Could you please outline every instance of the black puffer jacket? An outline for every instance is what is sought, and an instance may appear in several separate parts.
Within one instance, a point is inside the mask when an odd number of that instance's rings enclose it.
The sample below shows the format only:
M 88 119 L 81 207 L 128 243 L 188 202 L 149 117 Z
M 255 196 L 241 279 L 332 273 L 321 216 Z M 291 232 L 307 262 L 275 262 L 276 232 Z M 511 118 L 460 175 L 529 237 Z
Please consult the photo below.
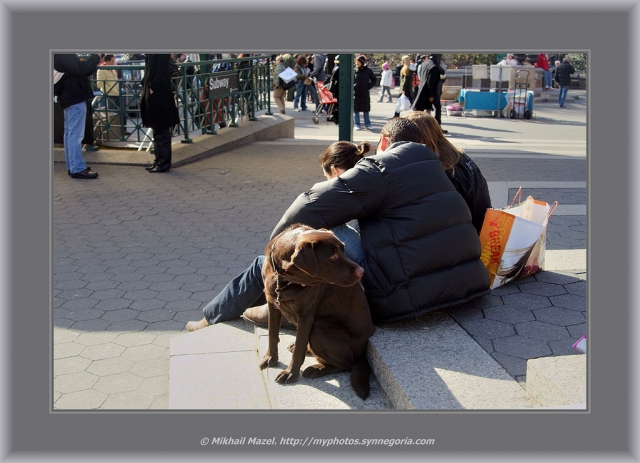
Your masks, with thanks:
M 274 230 L 272 237 L 292 223 L 302 223 L 317 228 L 330 228 L 355 218 L 359 221 L 363 247 L 367 255 L 363 283 L 374 321 L 389 321 L 415 317 L 436 309 L 440 309 L 466 301 L 489 292 L 489 275 L 480 259 L 480 244 L 478 234 L 472 224 L 469 209 L 448 178 L 437 156 L 422 144 L 404 142 L 394 144 L 381 154 L 364 158 L 338 178 L 316 184 L 307 192 L 300 195 L 290 207 Z
M 472 216 L 472 222 L 479 235 L 480 233 L 487 209 L 491 207 L 491 202 L 488 185 L 480 170 L 473 160 L 468 155 L 461 153 L 460 159 L 453 170 L 446 171 L 447 175 L 454 185 L 456 189 L 462 196 L 470 209 Z
M 54 54 L 54 69 L 60 72 L 64 73 L 63 79 L 62 90 L 58 97 L 58 101 L 62 108 L 66 108 L 93 98 L 93 90 L 88 77 L 96 72 L 100 57 L 96 54 L 90 55 L 87 59 L 82 60 L 75 54 Z

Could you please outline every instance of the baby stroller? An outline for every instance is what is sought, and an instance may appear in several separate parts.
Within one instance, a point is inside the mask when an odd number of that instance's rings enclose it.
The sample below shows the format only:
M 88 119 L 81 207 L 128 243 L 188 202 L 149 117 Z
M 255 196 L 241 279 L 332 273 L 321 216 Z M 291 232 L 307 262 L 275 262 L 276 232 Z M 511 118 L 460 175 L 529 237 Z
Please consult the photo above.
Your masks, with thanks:
M 315 83 L 319 101 L 320 103 L 317 108 L 313 120 L 314 124 L 319 124 L 319 118 L 325 105 L 327 106 L 326 110 L 327 114 L 327 121 L 332 120 L 336 124 L 338 124 L 337 115 L 333 113 L 337 111 L 337 106 L 338 100 L 333 95 L 329 89 L 327 89 L 323 83 L 319 82 L 315 79 L 312 79 Z

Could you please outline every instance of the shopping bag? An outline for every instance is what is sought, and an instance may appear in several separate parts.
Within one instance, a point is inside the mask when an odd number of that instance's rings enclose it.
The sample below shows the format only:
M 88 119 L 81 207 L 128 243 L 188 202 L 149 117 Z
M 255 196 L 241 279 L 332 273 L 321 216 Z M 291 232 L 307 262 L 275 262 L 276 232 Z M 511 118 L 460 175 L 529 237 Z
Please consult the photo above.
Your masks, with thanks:
M 411 107 L 411 103 L 407 96 L 403 94 L 398 98 L 398 99 L 396 107 L 396 112 L 399 113 L 410 109 Z
M 494 289 L 518 278 L 522 278 L 536 273 L 544 269 L 544 261 L 546 233 L 549 218 L 557 208 L 557 201 L 550 205 L 545 202 L 536 200 L 530 196 L 523 202 L 514 207 L 515 200 L 521 196 L 521 189 L 519 189 L 510 207 L 499 209 L 487 209 L 480 235 L 481 249 L 481 259 L 490 274 L 490 287 Z

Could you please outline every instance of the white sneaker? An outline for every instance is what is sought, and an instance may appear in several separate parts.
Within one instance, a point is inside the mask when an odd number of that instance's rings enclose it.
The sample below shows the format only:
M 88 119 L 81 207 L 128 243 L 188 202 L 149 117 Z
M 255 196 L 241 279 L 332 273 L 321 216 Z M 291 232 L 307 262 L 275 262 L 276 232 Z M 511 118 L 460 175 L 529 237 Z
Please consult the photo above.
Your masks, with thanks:
M 353 129 L 356 131 L 361 131 L 363 130 L 362 127 L 359 127 L 357 126 Z

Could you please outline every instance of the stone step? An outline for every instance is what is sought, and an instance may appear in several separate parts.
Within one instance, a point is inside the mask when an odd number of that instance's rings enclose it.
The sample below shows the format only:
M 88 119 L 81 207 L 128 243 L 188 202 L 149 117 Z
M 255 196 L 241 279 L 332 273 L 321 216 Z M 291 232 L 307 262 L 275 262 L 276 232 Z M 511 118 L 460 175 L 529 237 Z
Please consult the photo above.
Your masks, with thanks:
M 279 364 L 261 372 L 257 365 L 267 348 L 267 329 L 256 328 L 242 320 L 218 324 L 173 338 L 170 347 L 170 388 L 169 409 L 332 409 L 380 410 L 393 409 L 424 409 L 433 410 L 478 409 L 482 410 L 535 408 L 539 405 L 514 379 L 461 328 L 447 314 L 435 313 L 417 322 L 380 326 L 371 339 L 368 355 L 373 372 L 370 397 L 364 402 L 352 391 L 348 372 L 315 379 L 300 378 L 295 384 L 282 385 L 275 382 L 275 376 L 288 364 L 291 355 L 286 348 L 295 338 L 295 331 L 282 330 L 280 335 Z M 307 356 L 303 368 L 315 362 L 311 356 Z
M 586 355 L 574 355 L 547 357 L 527 360 L 526 387 L 527 391 L 537 400 L 542 407 L 549 408 L 563 408 L 586 409 Z
M 455 410 L 462 409 L 487 410 L 535 408 L 539 404 L 501 366 L 454 321 L 447 314 L 436 312 L 419 320 L 380 326 L 370 340 L 369 359 L 377 378 L 395 409 Z

